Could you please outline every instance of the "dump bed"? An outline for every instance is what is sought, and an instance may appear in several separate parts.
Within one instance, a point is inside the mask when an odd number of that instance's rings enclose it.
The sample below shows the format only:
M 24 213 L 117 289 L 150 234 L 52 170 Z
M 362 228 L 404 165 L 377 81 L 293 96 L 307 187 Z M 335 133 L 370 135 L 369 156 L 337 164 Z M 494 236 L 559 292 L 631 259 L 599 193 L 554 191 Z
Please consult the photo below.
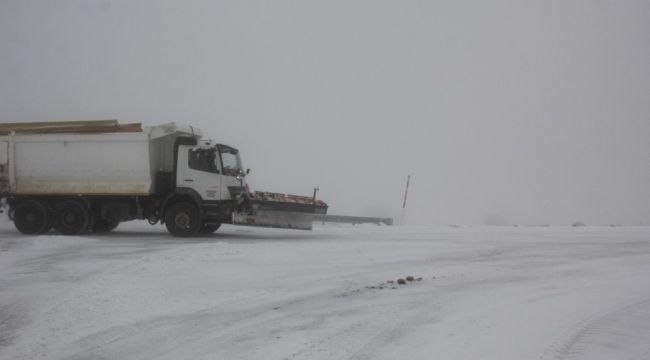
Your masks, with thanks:
M 138 124 L 118 125 L 108 128 L 98 122 L 67 122 L 58 127 L 49 123 L 32 123 L 39 125 L 19 124 L 0 124 L 0 196 L 17 195 L 120 195 L 139 196 L 151 194 L 154 188 L 155 175 L 157 171 L 169 170 L 173 161 L 173 147 L 174 139 L 180 136 L 200 137 L 200 133 L 191 129 L 187 131 L 173 124 L 169 124 L 143 129 Z

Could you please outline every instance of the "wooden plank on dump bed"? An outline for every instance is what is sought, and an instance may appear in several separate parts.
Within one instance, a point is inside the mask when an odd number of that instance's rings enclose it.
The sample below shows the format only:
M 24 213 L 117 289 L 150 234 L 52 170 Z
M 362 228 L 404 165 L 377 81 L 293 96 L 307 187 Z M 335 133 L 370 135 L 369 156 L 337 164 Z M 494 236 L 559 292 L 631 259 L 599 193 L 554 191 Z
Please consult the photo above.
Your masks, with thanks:
M 70 121 L 33 122 L 11 123 L 0 123 L 0 131 L 11 131 L 35 129 L 52 128 L 72 127 L 89 126 L 114 126 L 118 125 L 118 120 L 114 119 L 109 120 L 92 120 Z
M 119 124 L 117 120 L 91 120 L 89 121 L 72 121 L 50 122 L 11 123 L 0 123 L 0 134 L 9 134 L 12 130 L 18 134 L 40 134 L 63 133 L 83 133 L 87 134 L 98 133 L 105 133 L 142 132 L 141 124 L 137 123 L 129 124 Z
M 112 133 L 141 132 L 143 131 L 140 123 L 134 123 L 132 124 L 121 124 L 114 126 L 85 126 L 75 127 L 53 128 L 42 129 L 36 130 L 22 131 L 16 132 L 22 134 L 45 134 L 66 133 L 89 134 Z

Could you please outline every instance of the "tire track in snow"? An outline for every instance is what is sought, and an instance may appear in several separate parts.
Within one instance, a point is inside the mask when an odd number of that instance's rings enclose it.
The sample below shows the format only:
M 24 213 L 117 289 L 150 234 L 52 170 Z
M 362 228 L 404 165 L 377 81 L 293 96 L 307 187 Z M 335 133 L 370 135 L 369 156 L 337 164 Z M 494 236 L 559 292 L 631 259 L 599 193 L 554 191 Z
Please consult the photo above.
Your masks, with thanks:
M 206 354 L 215 353 L 215 349 L 234 349 L 237 343 L 245 344 L 249 338 L 281 321 L 281 315 L 273 311 L 268 304 L 248 306 L 247 299 L 241 299 L 240 308 L 235 310 L 219 310 L 212 308 L 179 315 L 158 317 L 121 325 L 81 338 L 75 342 L 73 348 L 61 354 L 57 354 L 54 358 L 83 359 L 90 355 L 94 357 L 110 354 L 112 358 L 148 359 L 203 358 Z M 156 344 L 156 347 L 142 348 L 141 343 Z M 311 295 L 294 302 L 309 301 Z M 187 356 L 188 346 L 192 348 L 192 357 Z
M 165 359 L 188 358 L 188 348 L 192 349 L 189 354 L 195 359 L 229 358 L 254 359 L 255 355 L 274 343 L 284 343 L 285 350 L 294 349 L 278 359 L 368 359 L 373 352 L 404 334 L 407 329 L 426 317 L 421 308 L 439 309 L 440 298 L 432 302 L 429 291 L 413 294 L 403 293 L 399 290 L 384 290 L 385 294 L 362 291 L 342 296 L 339 288 L 314 292 L 300 297 L 260 304 L 239 304 L 236 309 L 209 309 L 178 316 L 163 317 L 116 327 L 83 338 L 74 344 L 72 351 L 57 354 L 54 358 L 80 359 L 92 356 L 118 358 L 145 359 L 154 358 Z M 390 296 L 413 296 L 415 300 L 402 303 L 397 307 Z M 304 344 L 292 340 L 295 334 L 310 334 Z M 142 343 L 159 345 L 144 349 Z M 340 318 L 351 319 L 346 324 L 341 325 Z
M 434 322 L 441 316 L 442 309 L 458 294 L 454 293 L 441 293 L 439 285 L 432 285 L 416 292 L 399 288 L 399 293 L 395 293 L 391 290 L 382 290 L 387 292 L 387 299 L 380 299 L 384 294 L 377 293 L 372 306 L 366 306 L 359 319 L 341 329 L 337 329 L 325 335 L 304 344 L 302 348 L 285 359 L 289 360 L 318 359 L 336 359 L 365 360 L 375 358 L 377 353 L 389 346 L 393 346 L 420 326 Z M 407 301 L 402 300 L 394 301 L 393 296 L 402 296 L 412 298 Z
M 588 359 L 590 360 L 619 358 L 621 354 L 634 354 L 627 359 L 647 360 L 650 353 L 650 297 L 643 300 L 590 317 L 580 322 L 566 332 L 564 336 L 551 345 L 542 355 L 541 359 L 570 360 Z
M 499 276 L 491 278 L 466 278 L 469 273 L 457 273 L 451 275 L 441 276 L 440 279 L 451 278 L 456 279 L 451 283 L 444 283 L 416 284 L 412 286 L 422 287 L 416 291 L 411 291 L 407 288 L 399 288 L 398 294 L 388 289 L 387 298 L 374 303 L 375 309 L 367 309 L 362 318 L 342 329 L 338 329 L 304 344 L 300 350 L 283 359 L 293 360 L 314 359 L 339 359 L 362 360 L 372 359 L 385 348 L 394 346 L 421 326 L 428 325 L 437 321 L 444 316 L 445 310 L 453 300 L 463 295 L 466 291 L 475 291 L 477 286 L 496 286 L 522 280 L 522 277 L 510 276 Z M 410 300 L 394 299 L 395 295 L 408 297 Z M 362 293 L 353 294 L 359 297 Z M 385 294 L 377 294 L 379 298 Z
M 75 341 L 73 348 L 56 355 L 62 358 L 83 358 L 89 354 L 100 356 L 108 351 L 112 356 L 122 354 L 132 359 L 148 359 L 155 355 L 160 358 L 183 358 L 187 348 L 179 347 L 180 343 L 190 344 L 197 359 L 208 354 L 220 353 L 225 350 L 233 356 L 242 356 L 237 350 L 248 350 L 261 344 L 251 340 L 255 338 L 268 338 L 273 335 L 320 328 L 331 314 L 332 300 L 346 298 L 346 291 L 339 287 L 320 289 L 318 284 L 329 278 L 320 278 L 300 285 L 307 289 L 317 286 L 315 290 L 301 295 L 288 294 L 278 299 L 274 293 L 272 301 L 256 301 L 255 297 L 238 298 L 215 307 L 206 308 L 188 313 L 141 320 L 116 326 L 87 336 Z M 140 344 L 144 343 L 159 343 L 156 349 L 143 349 Z M 345 311 L 356 311 L 348 307 Z

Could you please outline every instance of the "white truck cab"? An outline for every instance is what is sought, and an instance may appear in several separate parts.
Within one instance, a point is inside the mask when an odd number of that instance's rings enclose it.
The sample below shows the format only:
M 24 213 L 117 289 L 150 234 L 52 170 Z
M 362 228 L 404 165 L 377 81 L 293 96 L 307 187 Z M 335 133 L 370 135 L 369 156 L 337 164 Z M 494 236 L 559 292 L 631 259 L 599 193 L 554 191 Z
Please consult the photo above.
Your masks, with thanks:
M 241 190 L 244 186 L 244 177 L 246 173 L 242 168 L 242 163 L 237 149 L 221 144 L 214 144 L 210 141 L 200 140 L 198 146 L 183 145 L 179 146 L 176 179 L 177 186 L 195 190 L 204 201 L 217 201 L 232 200 L 233 193 L 231 189 Z

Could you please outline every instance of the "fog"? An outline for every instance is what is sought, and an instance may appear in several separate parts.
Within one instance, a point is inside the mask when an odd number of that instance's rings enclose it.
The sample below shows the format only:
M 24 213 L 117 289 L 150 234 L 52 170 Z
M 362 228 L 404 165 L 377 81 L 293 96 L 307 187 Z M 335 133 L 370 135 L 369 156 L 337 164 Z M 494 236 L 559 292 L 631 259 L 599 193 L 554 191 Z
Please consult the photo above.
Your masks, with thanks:
M 310 195 L 315 186 L 334 214 L 400 217 L 406 175 L 412 176 L 404 224 L 570 224 L 578 220 L 587 224 L 650 224 L 650 2 L 646 1 L 224 1 L 47 1 L 1 0 L 0 5 L 0 122 L 96 119 L 110 119 L 154 125 L 172 121 L 194 125 L 215 140 L 240 148 L 245 167 L 253 169 L 247 180 L 253 189 Z

